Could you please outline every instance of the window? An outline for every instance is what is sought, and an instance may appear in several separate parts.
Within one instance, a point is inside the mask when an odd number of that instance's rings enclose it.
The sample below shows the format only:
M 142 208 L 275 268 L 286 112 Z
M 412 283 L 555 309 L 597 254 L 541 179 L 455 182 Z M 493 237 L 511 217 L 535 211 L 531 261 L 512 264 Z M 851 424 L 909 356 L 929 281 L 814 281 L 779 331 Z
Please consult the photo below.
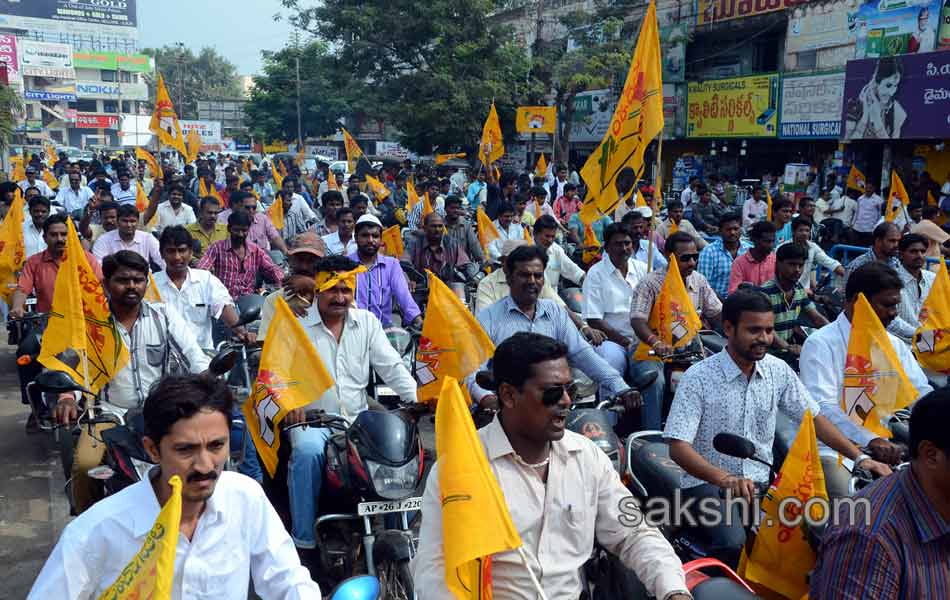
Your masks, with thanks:
M 81 99 L 74 103 L 76 110 L 80 112 L 98 112 L 98 101 L 96 100 Z
M 118 106 L 118 102 L 115 100 L 103 100 L 103 112 L 108 113 L 119 113 Z
M 116 71 L 110 70 L 100 70 L 101 78 L 102 82 L 117 82 L 116 75 Z
M 121 112 L 126 113 L 132 113 L 133 111 L 133 103 L 134 102 L 125 100 L 126 101 L 122 101 L 122 107 Z
M 133 80 L 133 74 L 128 71 L 119 71 L 119 78 L 120 82 L 127 83 L 131 83 Z

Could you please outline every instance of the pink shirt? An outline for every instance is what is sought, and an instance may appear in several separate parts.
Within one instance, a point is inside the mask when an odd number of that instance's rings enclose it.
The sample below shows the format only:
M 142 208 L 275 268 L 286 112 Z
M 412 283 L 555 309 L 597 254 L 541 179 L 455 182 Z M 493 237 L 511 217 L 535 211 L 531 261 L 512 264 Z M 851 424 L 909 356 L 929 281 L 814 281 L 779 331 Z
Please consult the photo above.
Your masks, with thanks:
M 562 196 L 554 201 L 553 210 L 556 217 L 561 221 L 565 223 L 569 220 L 571 216 L 580 210 L 581 204 L 580 200 L 573 199 L 566 196 Z
M 271 250 L 271 244 L 270 239 L 280 236 L 269 217 L 265 213 L 259 212 L 255 212 L 253 221 L 248 231 L 247 240 L 252 242 L 266 251 Z M 218 223 L 224 223 L 226 226 L 228 218 L 233 211 L 232 209 L 225 209 L 218 215 Z
M 774 252 L 770 253 L 762 262 L 755 262 L 751 252 L 746 252 L 733 260 L 728 287 L 728 293 L 734 292 L 741 283 L 750 283 L 755 286 L 759 286 L 775 277 L 775 269 L 776 257 Z

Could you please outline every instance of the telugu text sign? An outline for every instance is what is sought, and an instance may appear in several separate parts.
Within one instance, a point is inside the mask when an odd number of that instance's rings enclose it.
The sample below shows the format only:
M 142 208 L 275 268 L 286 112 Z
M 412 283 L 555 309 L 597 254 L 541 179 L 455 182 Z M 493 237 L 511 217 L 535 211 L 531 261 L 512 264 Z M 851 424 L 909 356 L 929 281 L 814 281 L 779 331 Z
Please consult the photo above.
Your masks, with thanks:
M 20 73 L 16 36 L 11 34 L 0 34 L 0 61 L 6 65 L 8 81 L 11 85 L 22 85 L 22 77 Z
M 779 74 L 767 74 L 754 76 L 688 83 L 687 137 L 699 138 L 744 137 L 774 137 L 777 133 L 779 94 Z
M 84 129 L 108 129 L 113 130 L 118 129 L 120 120 L 119 115 L 115 115 L 92 113 L 87 113 L 77 112 L 75 124 L 77 128 Z
M 844 90 L 845 76 L 844 72 L 798 77 L 783 77 L 782 82 L 781 122 L 779 137 L 796 139 L 819 138 L 839 138 L 841 130 L 841 122 L 840 117 Z
M 698 0 L 698 7 L 697 24 L 702 25 L 734 19 L 741 18 L 778 11 L 801 4 L 807 0 Z

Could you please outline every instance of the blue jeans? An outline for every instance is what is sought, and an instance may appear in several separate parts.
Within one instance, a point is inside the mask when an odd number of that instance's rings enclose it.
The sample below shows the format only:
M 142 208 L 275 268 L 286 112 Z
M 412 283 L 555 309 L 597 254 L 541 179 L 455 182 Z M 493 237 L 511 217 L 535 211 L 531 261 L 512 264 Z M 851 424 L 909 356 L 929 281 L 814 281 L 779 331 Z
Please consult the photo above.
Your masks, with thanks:
M 297 427 L 289 431 L 292 449 L 288 469 L 289 500 L 292 520 L 292 537 L 296 547 L 310 549 L 317 547 L 314 530 L 322 483 L 322 477 L 325 464 L 325 445 L 331 434 L 331 430 L 324 428 L 304 428 Z
M 659 361 L 652 361 L 648 360 L 638 361 L 630 359 L 629 371 L 634 381 L 651 372 L 657 372 L 658 376 L 652 385 L 641 391 L 643 399 L 642 417 L 641 422 L 643 430 L 662 430 L 662 415 L 665 386 L 664 363 Z
M 596 353 L 625 379 L 628 367 L 628 358 L 625 349 L 618 344 L 609 340 L 605 340 L 598 346 L 593 347 Z M 602 384 L 599 390 L 601 398 L 610 398 L 611 394 Z
M 247 427 L 243 414 L 238 407 L 233 408 L 230 441 L 231 451 L 233 452 L 243 444 L 243 459 L 238 465 L 238 472 L 252 478 L 259 483 L 263 483 L 263 475 L 255 447 L 250 433 Z

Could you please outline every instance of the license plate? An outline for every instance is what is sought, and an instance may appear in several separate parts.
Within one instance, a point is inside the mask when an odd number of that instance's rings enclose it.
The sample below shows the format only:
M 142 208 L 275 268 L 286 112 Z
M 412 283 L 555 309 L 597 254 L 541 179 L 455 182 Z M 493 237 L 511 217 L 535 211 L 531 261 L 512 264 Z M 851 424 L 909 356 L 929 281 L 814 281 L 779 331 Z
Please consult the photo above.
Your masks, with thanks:
M 358 515 L 360 516 L 417 510 L 421 509 L 422 497 L 414 497 L 396 501 L 387 501 L 363 502 L 358 504 Z

